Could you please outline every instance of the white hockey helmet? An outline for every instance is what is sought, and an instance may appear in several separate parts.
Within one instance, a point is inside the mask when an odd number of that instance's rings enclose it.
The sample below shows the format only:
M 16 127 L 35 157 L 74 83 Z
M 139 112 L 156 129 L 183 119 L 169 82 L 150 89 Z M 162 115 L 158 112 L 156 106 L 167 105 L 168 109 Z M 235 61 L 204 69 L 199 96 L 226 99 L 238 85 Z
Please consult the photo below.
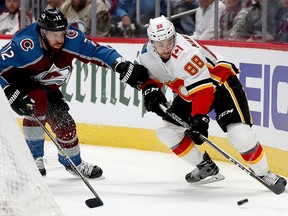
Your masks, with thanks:
M 150 19 L 149 24 L 147 30 L 147 34 L 150 41 L 150 42 L 157 41 L 161 41 L 169 38 L 176 35 L 175 29 L 173 23 L 169 21 L 166 17 L 162 15 L 162 16 L 152 19 Z

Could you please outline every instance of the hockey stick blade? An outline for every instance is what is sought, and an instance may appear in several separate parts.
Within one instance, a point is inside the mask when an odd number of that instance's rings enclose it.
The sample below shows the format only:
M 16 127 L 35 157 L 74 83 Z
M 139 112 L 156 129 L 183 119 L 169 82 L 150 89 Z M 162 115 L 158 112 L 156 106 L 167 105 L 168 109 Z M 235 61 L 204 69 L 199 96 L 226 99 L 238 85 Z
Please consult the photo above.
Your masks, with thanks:
M 92 198 L 85 201 L 85 203 L 89 208 L 93 208 L 101 206 L 105 205 L 104 204 L 100 198 L 98 197 L 94 198 Z
M 244 171 L 247 174 L 254 178 L 267 188 L 274 193 L 278 195 L 284 192 L 285 190 L 286 182 L 283 181 L 285 180 L 280 179 L 279 182 L 274 185 L 269 185 L 265 182 L 259 177 L 257 176 L 243 165 L 238 161 L 231 156 L 223 150 L 204 136 L 201 133 L 200 135 L 201 139 L 212 147 L 225 157 L 227 159 Z M 166 107 L 161 104 L 160 103 L 160 108 L 168 115 L 177 122 L 184 127 L 188 129 L 191 129 L 191 126 L 187 123 L 184 121 L 174 113 L 169 112 Z
M 278 195 L 284 192 L 286 184 L 280 179 L 281 182 L 276 183 L 278 184 L 273 185 L 269 185 L 265 182 L 259 177 L 254 174 L 253 172 L 248 169 L 238 161 L 216 145 L 204 136 L 200 134 L 201 137 L 203 141 L 204 141 L 220 153 L 231 162 L 237 166 L 241 169 L 247 174 L 254 178 L 262 184 L 267 188 L 274 193 Z

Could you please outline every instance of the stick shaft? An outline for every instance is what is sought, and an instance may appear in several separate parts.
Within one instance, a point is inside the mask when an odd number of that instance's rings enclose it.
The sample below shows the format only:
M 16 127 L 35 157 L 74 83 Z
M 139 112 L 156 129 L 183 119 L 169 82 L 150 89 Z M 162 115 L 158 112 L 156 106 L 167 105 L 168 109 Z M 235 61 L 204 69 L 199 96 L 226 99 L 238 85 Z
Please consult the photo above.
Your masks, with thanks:
M 58 144 L 56 139 L 55 138 L 49 131 L 41 122 L 37 116 L 33 113 L 31 115 L 37 123 L 44 131 L 49 137 L 55 145 L 60 152 L 65 158 L 68 162 L 73 168 L 76 172 L 81 178 L 90 190 L 95 196 L 95 197 L 100 199 L 100 198 L 94 189 L 91 185 L 82 174 L 78 169 L 74 163 L 70 158 L 59 144 Z
M 271 190 L 271 187 L 265 183 L 262 179 L 257 176 L 243 165 L 238 161 L 223 150 L 207 138 L 201 134 L 200 135 L 201 139 L 204 141 L 216 150 L 221 154 L 227 159 L 244 171 L 244 172 L 257 180 L 266 187 L 270 190 Z M 192 129 L 190 125 L 175 114 L 168 111 L 166 107 L 160 104 L 160 108 L 168 115 L 173 119 L 179 123 L 179 124 L 188 129 Z M 274 193 L 276 192 L 272 190 Z

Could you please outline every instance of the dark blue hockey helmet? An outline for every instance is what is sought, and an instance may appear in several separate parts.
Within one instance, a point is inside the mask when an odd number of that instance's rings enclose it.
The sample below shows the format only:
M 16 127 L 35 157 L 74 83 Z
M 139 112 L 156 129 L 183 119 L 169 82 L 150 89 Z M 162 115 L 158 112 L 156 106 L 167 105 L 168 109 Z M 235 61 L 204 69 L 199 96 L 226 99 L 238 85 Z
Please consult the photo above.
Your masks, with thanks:
M 48 31 L 65 31 L 67 28 L 68 22 L 66 18 L 62 12 L 58 9 L 57 8 L 54 8 L 50 9 L 46 9 L 42 11 L 38 20 L 38 25 L 42 28 Z

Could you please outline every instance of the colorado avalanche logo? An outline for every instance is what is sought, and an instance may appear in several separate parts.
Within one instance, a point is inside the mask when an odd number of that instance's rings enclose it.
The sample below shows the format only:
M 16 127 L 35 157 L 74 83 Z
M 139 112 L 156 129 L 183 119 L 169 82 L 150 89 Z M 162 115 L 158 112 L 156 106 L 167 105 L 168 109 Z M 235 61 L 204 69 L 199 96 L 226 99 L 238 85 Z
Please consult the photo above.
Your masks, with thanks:
M 54 64 L 52 64 L 52 65 L 48 71 L 45 71 L 41 73 L 36 76 L 32 77 L 33 79 L 33 80 L 37 81 L 43 85 L 55 85 L 60 86 L 64 84 L 69 78 L 71 74 L 71 70 L 70 66 L 68 66 L 64 68 L 59 68 Z
M 78 36 L 78 32 L 74 30 L 70 30 L 66 31 L 66 37 L 67 37 L 71 39 L 73 39 L 77 37 Z
M 25 51 L 28 51 L 33 49 L 34 47 L 34 43 L 31 39 L 27 38 L 23 39 L 20 43 L 20 47 Z

